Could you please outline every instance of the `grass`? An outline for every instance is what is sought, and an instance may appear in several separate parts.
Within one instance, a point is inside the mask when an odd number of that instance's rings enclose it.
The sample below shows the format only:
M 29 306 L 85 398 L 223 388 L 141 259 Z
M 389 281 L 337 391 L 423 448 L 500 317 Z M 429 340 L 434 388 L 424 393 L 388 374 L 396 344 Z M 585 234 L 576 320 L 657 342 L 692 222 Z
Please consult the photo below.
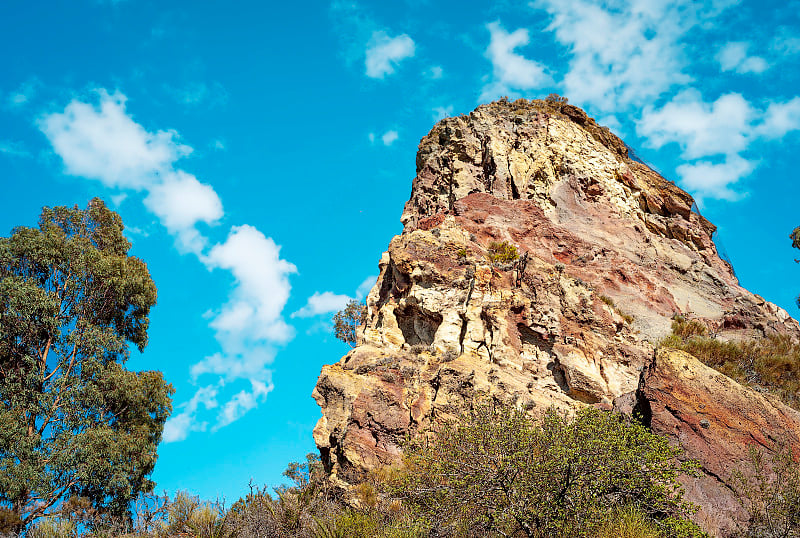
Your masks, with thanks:
M 614 302 L 611 298 L 605 295 L 600 295 L 600 300 L 607 305 L 623 319 L 628 325 L 632 324 L 635 318 L 631 315 L 624 312 L 617 307 Z
M 634 507 L 624 507 L 617 509 L 611 513 L 607 523 L 599 533 L 598 538 L 666 538 L 655 523 L 642 512 Z
M 661 346 L 675 348 L 688 352 L 709 366 L 746 386 L 757 387 L 775 394 L 786 404 L 800 411 L 800 345 L 786 335 L 772 336 L 761 339 L 738 342 L 726 342 L 709 337 L 707 328 L 701 323 L 695 320 L 676 319 L 672 325 L 672 334 L 661 342 Z

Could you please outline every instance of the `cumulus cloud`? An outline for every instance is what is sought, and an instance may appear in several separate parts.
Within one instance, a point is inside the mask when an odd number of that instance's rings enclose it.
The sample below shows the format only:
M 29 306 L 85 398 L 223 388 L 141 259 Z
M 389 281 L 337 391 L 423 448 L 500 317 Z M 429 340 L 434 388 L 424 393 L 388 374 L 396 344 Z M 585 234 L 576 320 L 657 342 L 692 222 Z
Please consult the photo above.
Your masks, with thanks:
M 800 97 L 796 97 L 786 102 L 776 102 L 769 104 L 763 117 L 762 123 L 756 129 L 756 134 L 767 139 L 777 139 L 781 138 L 789 132 L 800 128 Z
M 483 87 L 480 100 L 485 101 L 504 95 L 511 95 L 518 90 L 526 90 L 543 87 L 552 84 L 552 80 L 542 64 L 529 59 L 516 52 L 515 49 L 529 44 L 530 40 L 528 29 L 518 29 L 509 34 L 497 21 L 487 25 L 490 35 L 490 43 L 484 54 L 493 65 L 493 74 L 491 80 Z
M 377 275 L 372 275 L 365 278 L 355 291 L 354 297 L 342 294 L 336 294 L 329 291 L 321 292 L 315 292 L 301 309 L 293 313 L 292 317 L 306 318 L 325 315 L 340 311 L 346 306 L 349 301 L 353 300 L 362 301 L 375 284 L 378 277 Z
M 293 331 L 283 318 L 282 312 L 290 293 L 289 275 L 297 271 L 294 265 L 280 258 L 280 246 L 251 225 L 233 226 L 225 241 L 209 247 L 211 240 L 197 228 L 199 223 L 216 227 L 224 216 L 223 204 L 212 186 L 176 166 L 177 161 L 191 153 L 191 148 L 181 143 L 178 133 L 170 130 L 148 131 L 126 111 L 126 97 L 122 94 L 98 90 L 96 103 L 73 99 L 63 111 L 42 116 L 38 124 L 62 160 L 67 174 L 95 179 L 112 188 L 143 193 L 143 204 L 176 239 L 177 248 L 192 253 L 209 269 L 227 271 L 234 280 L 227 302 L 210 313 L 209 327 L 214 331 L 221 350 L 198 361 L 189 371 L 194 384 L 203 381 L 191 398 L 176 408 L 181 410 L 166 423 L 164 434 L 165 442 L 179 441 L 196 431 L 214 431 L 237 420 L 264 400 L 272 388 L 271 373 L 267 366 L 273 361 L 276 347 L 292 339 Z M 213 424 L 205 417 L 211 410 L 219 410 Z
M 706 102 L 698 91 L 690 89 L 681 92 L 659 109 L 646 108 L 637 126 L 637 132 L 646 138 L 649 145 L 658 148 L 670 143 L 676 143 L 681 147 L 683 158 L 696 161 L 679 166 L 676 170 L 681 178 L 683 186 L 701 198 L 706 197 L 735 200 L 742 196 L 731 187 L 752 172 L 758 163 L 744 156 L 753 142 L 760 140 L 781 138 L 791 131 L 800 129 L 800 97 L 784 102 L 773 102 L 764 110 L 757 109 L 741 95 L 736 93 L 725 94 L 712 102 Z
M 324 293 L 315 292 L 312 296 L 308 298 L 307 303 L 299 310 L 293 313 L 291 317 L 299 317 L 303 318 L 336 312 L 344 308 L 351 298 L 346 295 L 335 294 L 329 291 L 322 292 Z
M 551 19 L 548 29 L 553 32 L 557 41 L 565 47 L 570 58 L 567 71 L 562 83 L 565 94 L 573 101 L 586 105 L 590 104 L 605 112 L 617 112 L 626 105 L 639 105 L 654 101 L 675 86 L 688 83 L 691 79 L 684 71 L 686 61 L 682 39 L 690 29 L 713 16 L 725 5 L 698 4 L 690 0 L 664 1 L 639 1 L 623 2 L 612 0 L 597 2 L 590 0 L 534 0 L 532 5 L 547 12 Z
M 720 65 L 721 71 L 733 71 L 740 74 L 753 73 L 757 74 L 765 71 L 770 67 L 765 59 L 757 56 L 749 56 L 748 51 L 750 44 L 746 42 L 729 42 L 720 50 L 716 57 Z
M 380 30 L 373 33 L 367 45 L 365 63 L 366 74 L 368 77 L 382 79 L 387 75 L 392 75 L 401 61 L 414 56 L 415 52 L 415 43 L 408 35 L 402 34 L 391 38 L 385 31 Z
M 737 155 L 729 155 L 721 162 L 701 161 L 679 165 L 676 170 L 681 178 L 684 187 L 693 192 L 701 202 L 704 198 L 713 198 L 734 201 L 739 199 L 743 196 L 730 187 L 754 170 L 755 164 Z
M 730 93 L 722 96 L 712 103 L 705 102 L 698 90 L 690 89 L 681 92 L 660 109 L 646 108 L 636 130 L 648 139 L 650 145 L 657 148 L 671 142 L 680 143 L 684 157 L 690 159 L 712 155 L 736 153 L 745 149 L 748 144 L 748 132 L 756 113 L 747 100 L 737 93 Z
M 266 396 L 273 389 L 272 385 L 253 381 L 251 391 L 243 390 L 236 394 L 224 405 L 219 414 L 217 422 L 211 431 L 215 431 L 234 422 L 256 407 Z
M 380 142 L 385 146 L 391 146 L 394 142 L 398 140 L 400 134 L 395 130 L 389 130 L 378 136 L 372 132 L 368 134 L 368 138 L 371 144 L 375 144 L 376 140 L 380 139 Z
M 282 320 L 281 313 L 289 297 L 290 290 L 289 275 L 297 271 L 294 265 L 280 258 L 280 246 L 251 225 L 234 226 L 225 243 L 215 245 L 208 254 L 206 264 L 211 268 L 227 269 L 234 275 L 236 282 L 228 302 L 215 316 L 211 324 L 222 340 L 251 341 L 265 340 L 280 343 L 288 341 L 292 336 L 291 328 Z
M 200 183 L 194 175 L 179 170 L 168 174 L 163 182 L 153 185 L 144 201 L 145 206 L 158 217 L 167 229 L 178 238 L 179 244 L 184 250 L 199 253 L 205 246 L 205 240 L 194 226 L 199 222 L 213 224 L 223 216 L 222 204 L 216 192 L 210 185 Z
M 172 169 L 177 160 L 191 153 L 191 148 L 179 142 L 177 132 L 169 130 L 149 132 L 126 113 L 126 97 L 118 92 L 110 94 L 105 90 L 99 90 L 97 94 L 99 98 L 99 104 L 86 103 L 76 99 L 69 103 L 63 112 L 44 115 L 39 121 L 39 126 L 63 161 L 66 173 L 98 180 L 110 187 L 141 189 L 148 188 L 160 181 L 159 175 Z

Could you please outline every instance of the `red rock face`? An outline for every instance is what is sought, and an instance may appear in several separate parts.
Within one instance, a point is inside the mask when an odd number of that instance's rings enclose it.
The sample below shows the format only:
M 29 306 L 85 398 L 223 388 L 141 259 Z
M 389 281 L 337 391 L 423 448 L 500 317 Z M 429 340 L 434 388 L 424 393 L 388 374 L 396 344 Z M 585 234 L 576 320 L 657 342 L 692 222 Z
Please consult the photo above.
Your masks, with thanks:
M 654 358 L 643 370 L 636 396 L 638 409 L 654 432 L 667 436 L 684 446 L 688 456 L 701 462 L 703 475 L 699 478 L 687 478 L 683 481 L 687 491 L 686 498 L 702 507 L 696 518 L 704 527 L 719 535 L 734 535 L 737 521 L 744 524 L 746 516 L 732 492 L 733 485 L 732 472 L 737 469 L 747 472 L 746 460 L 751 446 L 760 450 L 773 451 L 777 443 L 784 443 L 798 455 L 800 448 L 800 413 L 782 403 L 772 395 L 759 393 L 741 386 L 729 378 L 706 366 L 690 355 L 677 350 L 659 349 Z
M 323 367 L 314 395 L 324 414 L 314 431 L 315 441 L 333 478 L 351 482 L 373 467 L 399 462 L 403 439 L 464 408 L 477 393 L 488 394 L 536 413 L 551 406 L 566 410 L 590 404 L 610 407 L 613 400 L 638 389 L 641 369 L 652 361 L 655 344 L 670 332 L 671 319 L 676 313 L 702 320 L 722 339 L 781 333 L 800 337 L 799 325 L 783 310 L 740 287 L 729 265 L 719 257 L 711 237 L 715 227 L 694 211 L 692 197 L 645 166 L 628 158 L 624 143 L 573 107 L 557 112 L 539 102 L 499 102 L 477 108 L 471 115 L 442 120 L 420 143 L 411 197 L 403 210 L 404 233 L 394 238 L 380 260 L 380 277 L 367 299 L 368 320 L 359 333 L 359 345 L 336 364 Z M 523 257 L 510 263 L 492 262 L 490 246 L 498 241 L 514 245 Z

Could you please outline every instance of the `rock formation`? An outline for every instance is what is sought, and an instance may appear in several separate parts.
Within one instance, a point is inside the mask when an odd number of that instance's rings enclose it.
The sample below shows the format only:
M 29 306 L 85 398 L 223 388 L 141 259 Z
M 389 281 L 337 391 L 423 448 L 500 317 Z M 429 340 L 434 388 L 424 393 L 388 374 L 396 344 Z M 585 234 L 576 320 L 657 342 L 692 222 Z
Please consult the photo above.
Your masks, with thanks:
M 745 433 L 800 426 L 798 414 L 779 403 L 749 391 L 684 354 L 654 353 L 656 343 L 669 333 L 672 317 L 678 314 L 703 321 L 718 338 L 731 339 L 780 334 L 800 337 L 799 325 L 784 310 L 741 288 L 729 264 L 720 258 L 711 236 L 716 228 L 695 210 L 692 197 L 631 156 L 625 143 L 574 106 L 543 101 L 501 101 L 479 107 L 469 115 L 443 119 L 420 142 L 411 196 L 402 213 L 403 233 L 393 239 L 380 261 L 380 277 L 367 298 L 368 318 L 356 347 L 336 364 L 324 366 L 313 394 L 323 413 L 313 433 L 324 463 L 334 479 L 353 483 L 368 469 L 399 462 L 403 438 L 459 411 L 480 391 L 534 412 L 553 406 L 566 410 L 586 405 L 648 408 L 651 427 L 685 443 L 690 456 L 702 460 L 704 476 L 687 485 L 689 499 L 701 504 L 716 496 L 720 511 L 697 516 L 708 528 L 720 534 L 732 526 L 738 507 L 727 503 L 724 465 L 741 456 Z M 493 242 L 515 245 L 522 257 L 505 263 L 490 260 Z M 706 417 L 709 427 L 697 426 Z

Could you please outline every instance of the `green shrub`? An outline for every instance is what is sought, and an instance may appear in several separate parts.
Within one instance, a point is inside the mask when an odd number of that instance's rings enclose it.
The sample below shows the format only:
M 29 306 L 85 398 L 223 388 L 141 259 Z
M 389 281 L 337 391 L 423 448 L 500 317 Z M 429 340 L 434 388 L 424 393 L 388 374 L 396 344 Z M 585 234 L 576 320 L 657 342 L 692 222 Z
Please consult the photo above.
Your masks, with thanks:
M 734 487 L 739 501 L 750 517 L 746 536 L 769 538 L 800 537 L 800 469 L 791 452 L 787 447 L 779 447 L 771 457 L 767 458 L 761 450 L 751 447 L 746 467 L 734 471 L 733 476 Z
M 777 395 L 788 405 L 800 410 L 800 345 L 785 335 L 775 336 L 754 340 L 739 342 L 727 342 L 708 337 L 708 330 L 703 324 L 695 320 L 689 321 L 679 319 L 672 322 L 672 334 L 661 342 L 661 346 L 679 349 L 691 354 L 704 363 L 742 384 L 759 387 Z
M 491 262 L 496 263 L 509 263 L 518 259 L 519 255 L 516 246 L 513 245 L 505 241 L 501 242 L 491 242 L 488 249 L 488 257 Z
M 702 536 L 701 530 L 686 520 L 694 508 L 682 500 L 682 490 L 676 479 L 683 473 L 696 473 L 697 463 L 690 461 L 681 462 L 682 449 L 670 446 L 667 440 L 652 433 L 643 426 L 617 415 L 590 408 L 579 410 L 573 418 L 566 418 L 551 408 L 538 423 L 520 410 L 495 404 L 479 404 L 471 412 L 440 426 L 426 439 L 410 441 L 406 448 L 406 468 L 392 484 L 393 493 L 407 502 L 415 514 L 424 519 L 436 535 L 496 535 L 540 537 L 551 536 L 596 536 L 614 510 L 631 506 L 670 536 Z
M 45 517 L 36 522 L 28 532 L 27 535 L 30 538 L 63 538 L 78 537 L 77 529 L 74 523 L 68 520 L 52 517 Z
M 598 538 L 667 538 L 655 522 L 651 519 L 642 511 L 634 507 L 627 506 L 621 507 L 609 513 L 608 517 L 601 528 Z

